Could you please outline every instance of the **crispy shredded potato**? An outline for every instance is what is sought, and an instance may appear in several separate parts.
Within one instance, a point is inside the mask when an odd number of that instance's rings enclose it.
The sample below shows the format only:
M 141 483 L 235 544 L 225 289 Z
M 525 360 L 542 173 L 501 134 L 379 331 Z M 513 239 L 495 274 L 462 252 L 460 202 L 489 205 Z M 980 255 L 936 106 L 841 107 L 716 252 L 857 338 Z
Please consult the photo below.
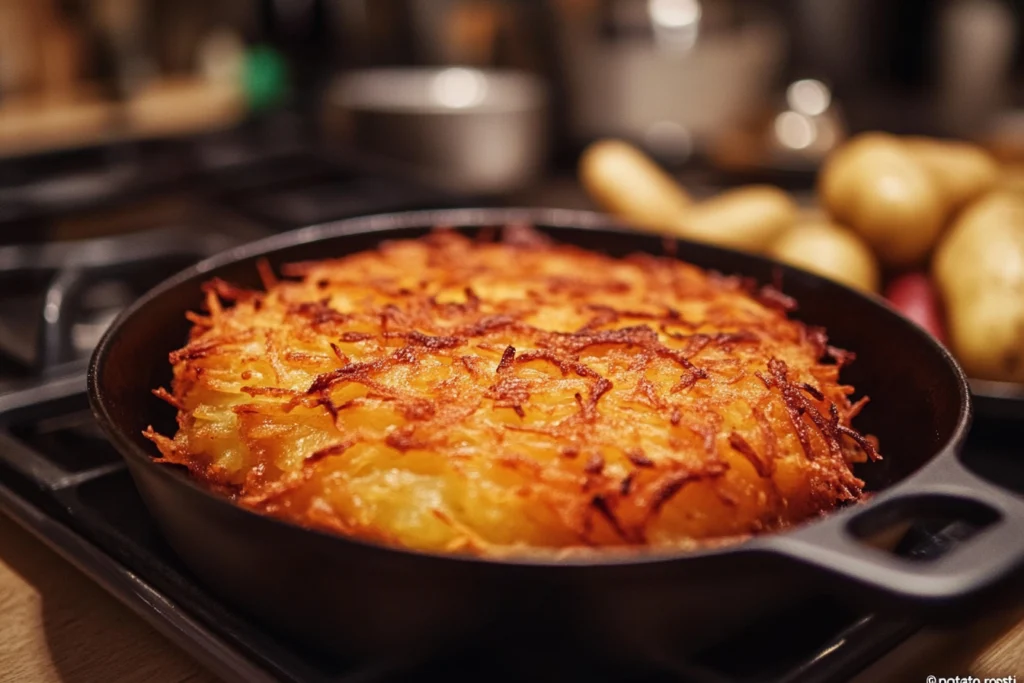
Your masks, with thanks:
M 392 242 L 342 259 L 286 265 L 281 282 L 262 264 L 266 292 L 243 290 L 217 279 L 207 284 L 206 314 L 188 314 L 194 325 L 187 346 L 171 354 L 174 390 L 154 392 L 177 408 L 179 430 L 172 439 L 147 429 L 164 462 L 187 466 L 194 476 L 248 509 L 347 536 L 428 551 L 498 554 L 537 552 L 572 553 L 586 548 L 683 549 L 740 539 L 810 519 L 863 495 L 851 464 L 876 457 L 875 444 L 849 427 L 866 399 L 850 404 L 851 387 L 839 384 L 839 371 L 853 355 L 827 346 L 825 333 L 787 318 L 793 302 L 779 292 L 667 258 L 639 255 L 618 259 L 547 241 L 528 228 L 509 229 L 500 243 L 441 230 L 423 239 Z

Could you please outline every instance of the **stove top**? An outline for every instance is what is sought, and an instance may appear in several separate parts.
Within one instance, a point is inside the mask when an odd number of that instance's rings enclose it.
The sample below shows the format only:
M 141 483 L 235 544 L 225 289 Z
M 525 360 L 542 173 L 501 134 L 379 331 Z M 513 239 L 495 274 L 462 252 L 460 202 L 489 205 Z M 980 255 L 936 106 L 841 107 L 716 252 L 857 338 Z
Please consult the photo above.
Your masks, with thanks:
M 451 661 L 436 661 L 412 672 L 390 670 L 385 662 L 376 668 L 354 670 L 278 638 L 229 609 L 196 582 L 159 535 L 114 448 L 101 435 L 87 407 L 84 374 L 74 373 L 0 396 L 0 509 L 11 515 L 228 682 L 284 681 L 308 683 L 423 680 L 443 675 L 450 680 L 563 680 L 573 672 L 529 670 L 527 662 L 498 660 L 478 653 L 467 653 Z M 918 630 L 918 624 L 854 613 L 824 597 L 813 604 L 798 605 L 693 658 L 662 679 L 714 683 L 780 683 L 784 681 L 842 682 Z M 785 631 L 784 642 L 772 635 Z
M 119 456 L 100 432 L 87 406 L 84 372 L 79 370 L 21 386 L 0 396 L 0 510 L 12 516 L 226 681 L 278 681 L 310 683 L 385 682 L 432 679 L 443 675 L 448 680 L 564 680 L 575 672 L 530 670 L 528 660 L 502 660 L 480 653 L 465 653 L 452 660 L 431 662 L 414 671 L 392 670 L 388 664 L 354 670 L 280 638 L 227 607 L 198 583 L 164 542 L 137 493 Z M 824 595 L 811 603 L 796 605 L 689 659 L 658 680 L 700 683 L 829 683 L 847 680 L 922 629 L 920 623 L 853 611 Z M 1007 467 L 1000 442 L 1021 431 L 1019 426 L 1004 425 L 972 435 L 971 451 L 976 468 L 1024 490 L 1024 466 Z
M 207 592 L 167 547 L 142 503 L 121 460 L 94 423 L 85 396 L 85 362 L 101 333 L 121 308 L 164 277 L 208 255 L 282 229 L 370 212 L 448 206 L 455 200 L 361 162 L 328 158 L 294 143 L 273 144 L 245 132 L 183 143 L 179 149 L 157 146 L 158 155 L 137 148 L 128 170 L 154 165 L 163 169 L 144 187 L 114 189 L 100 198 L 101 182 L 68 200 L 66 177 L 48 190 L 46 174 L 14 178 L 0 170 L 0 507 L 225 680 L 325 683 L 425 679 L 560 680 L 577 677 L 579 672 L 531 670 L 529 657 L 507 660 L 483 653 L 463 653 L 451 660 L 429 662 L 412 671 L 395 669 L 387 662 L 358 670 L 308 651 L 251 622 Z M 714 683 L 830 682 L 847 680 L 921 629 L 919 623 L 854 612 L 824 596 L 812 604 L 797 605 L 680 664 L 664 679 Z M 979 424 L 972 435 L 969 456 L 978 471 L 1024 491 L 1024 468 L 1011 451 L 1024 431 L 1019 423 Z M 133 171 L 88 171 L 83 161 L 69 171 L 57 164 L 60 173 L 129 181 Z M 5 196 L 28 198 L 13 208 L 5 207 Z M 36 194 L 13 191 L 32 186 Z

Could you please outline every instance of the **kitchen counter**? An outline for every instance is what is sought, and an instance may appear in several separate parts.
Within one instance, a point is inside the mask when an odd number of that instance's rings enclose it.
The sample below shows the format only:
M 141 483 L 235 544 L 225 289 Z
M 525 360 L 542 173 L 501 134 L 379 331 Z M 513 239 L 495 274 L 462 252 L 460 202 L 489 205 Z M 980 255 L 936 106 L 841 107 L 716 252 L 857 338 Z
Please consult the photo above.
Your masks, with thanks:
M 115 599 L 6 516 L 0 515 L 0 681 L 15 683 L 128 683 L 158 681 L 162 683 L 211 683 L 217 680 L 186 654 L 161 636 Z
M 37 96 L 7 97 L 0 105 L 0 158 L 92 146 L 120 141 L 189 135 L 226 129 L 238 124 L 246 114 L 244 99 L 237 88 L 208 82 L 196 77 L 156 80 L 124 103 L 116 103 L 97 95 L 95 88 L 83 87 L 59 97 Z
M 39 683 L 90 683 L 159 681 L 163 683 L 212 683 L 216 678 L 91 581 L 7 517 L 0 515 L 0 680 Z M 923 634 L 909 641 L 857 678 L 856 683 L 925 680 L 925 675 L 970 675 L 980 678 L 1016 675 L 1024 682 L 1024 610 L 1015 610 L 951 632 Z

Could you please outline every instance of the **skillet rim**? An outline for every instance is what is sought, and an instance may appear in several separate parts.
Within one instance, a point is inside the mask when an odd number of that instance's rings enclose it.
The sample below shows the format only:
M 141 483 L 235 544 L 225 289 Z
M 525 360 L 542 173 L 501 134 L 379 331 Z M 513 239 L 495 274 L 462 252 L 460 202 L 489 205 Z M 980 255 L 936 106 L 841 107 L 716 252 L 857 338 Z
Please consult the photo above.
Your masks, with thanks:
M 789 536 L 806 528 L 827 523 L 845 525 L 853 516 L 879 506 L 905 488 L 911 489 L 915 479 L 926 469 L 944 459 L 955 458 L 968 433 L 973 412 L 969 380 L 949 350 L 878 295 L 866 293 L 764 256 L 673 237 L 665 237 L 683 248 L 691 246 L 767 265 L 840 291 L 868 301 L 882 314 L 895 317 L 924 343 L 938 352 L 956 379 L 960 406 L 956 426 L 949 438 L 918 469 L 864 502 L 834 511 L 783 530 L 717 546 L 685 550 L 663 551 L 606 549 L 558 558 L 548 553 L 483 556 L 425 551 L 335 534 L 250 510 L 201 486 L 189 476 L 154 464 L 152 455 L 136 445 L 108 410 L 110 402 L 100 391 L 99 377 L 110 356 L 110 349 L 124 324 L 165 292 L 194 279 L 201 280 L 212 270 L 300 245 L 342 237 L 439 226 L 460 228 L 517 223 L 527 223 L 563 230 L 650 237 L 608 215 L 590 211 L 569 209 L 500 207 L 416 210 L 363 216 L 322 223 L 274 235 L 223 251 L 200 261 L 159 283 L 122 311 L 103 334 L 90 359 L 87 375 L 89 404 L 93 414 L 122 457 L 135 459 L 140 465 L 155 468 L 160 474 L 220 505 L 227 505 L 235 512 L 290 531 L 312 534 L 329 543 L 355 544 L 367 550 L 407 555 L 423 560 L 523 567 L 569 568 L 651 564 L 748 554 L 791 556 L 784 547 Z

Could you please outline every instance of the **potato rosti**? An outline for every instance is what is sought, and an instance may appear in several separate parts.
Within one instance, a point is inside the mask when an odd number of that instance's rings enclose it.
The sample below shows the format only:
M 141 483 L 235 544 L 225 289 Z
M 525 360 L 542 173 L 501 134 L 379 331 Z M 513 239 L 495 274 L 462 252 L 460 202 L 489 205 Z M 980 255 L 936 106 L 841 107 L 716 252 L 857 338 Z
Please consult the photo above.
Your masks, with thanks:
M 860 498 L 863 485 L 851 465 L 877 456 L 874 444 L 849 426 L 865 399 L 851 404 L 852 387 L 839 384 L 840 369 L 853 356 L 828 346 L 823 332 L 786 317 L 793 301 L 771 288 L 756 289 L 745 279 L 714 274 L 674 259 L 642 255 L 618 259 L 545 240 L 527 228 L 505 230 L 504 241 L 476 240 L 445 230 L 337 259 L 286 265 L 281 282 L 262 266 L 266 292 L 249 291 L 218 280 L 207 283 L 206 314 L 189 314 L 194 325 L 187 345 L 169 356 L 174 369 L 173 392 L 155 392 L 178 409 L 178 432 L 172 439 L 147 429 L 166 462 L 187 466 L 195 477 L 252 510 L 351 537 L 424 550 L 488 554 L 595 547 L 678 549 L 784 528 Z

